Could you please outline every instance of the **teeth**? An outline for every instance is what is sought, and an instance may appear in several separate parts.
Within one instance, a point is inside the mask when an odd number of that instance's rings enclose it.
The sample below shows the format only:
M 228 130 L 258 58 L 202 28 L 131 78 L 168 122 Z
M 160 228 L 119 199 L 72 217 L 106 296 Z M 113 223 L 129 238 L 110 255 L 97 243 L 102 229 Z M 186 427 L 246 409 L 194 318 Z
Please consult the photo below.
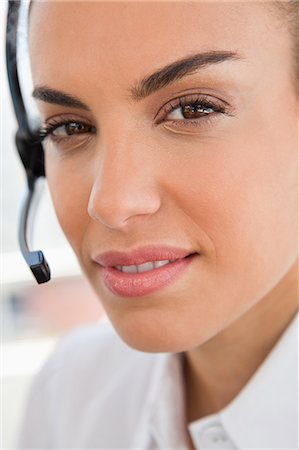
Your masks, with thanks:
M 154 263 L 154 267 L 157 268 L 161 267 L 169 263 L 170 262 L 172 261 L 166 260 L 163 261 L 155 261 Z
M 152 270 L 154 269 L 154 263 L 152 262 L 149 262 L 139 265 L 136 266 L 138 271 L 138 273 L 140 273 Z
M 123 272 L 128 273 L 141 273 L 155 269 L 156 269 L 165 265 L 174 261 L 170 260 L 162 260 L 164 261 L 160 261 L 148 262 L 143 264 L 137 265 L 131 265 L 123 266 L 119 265 L 115 266 L 116 269 Z
M 137 267 L 136 265 L 130 265 L 128 266 L 121 266 L 121 268 L 122 272 L 131 273 L 136 273 L 138 272 Z

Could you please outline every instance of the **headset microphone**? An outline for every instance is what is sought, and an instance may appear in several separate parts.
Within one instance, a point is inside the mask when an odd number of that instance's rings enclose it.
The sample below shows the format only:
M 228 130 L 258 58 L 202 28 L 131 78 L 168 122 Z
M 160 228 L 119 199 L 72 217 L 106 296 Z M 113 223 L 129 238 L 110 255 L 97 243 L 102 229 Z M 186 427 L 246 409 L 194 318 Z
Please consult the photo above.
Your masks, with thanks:
M 15 113 L 18 124 L 18 129 L 15 142 L 19 154 L 26 172 L 27 180 L 27 187 L 26 194 L 21 209 L 18 238 L 21 252 L 26 262 L 30 268 L 38 284 L 50 281 L 50 268 L 41 250 L 33 251 L 29 250 L 27 242 L 28 220 L 36 189 L 36 182 L 38 178 L 45 176 L 44 163 L 44 153 L 42 145 L 39 138 L 39 133 L 31 130 L 28 118 L 24 104 L 20 87 L 17 63 L 17 35 L 20 4 L 19 0 L 9 0 L 8 7 L 6 37 L 6 61 L 9 86 Z

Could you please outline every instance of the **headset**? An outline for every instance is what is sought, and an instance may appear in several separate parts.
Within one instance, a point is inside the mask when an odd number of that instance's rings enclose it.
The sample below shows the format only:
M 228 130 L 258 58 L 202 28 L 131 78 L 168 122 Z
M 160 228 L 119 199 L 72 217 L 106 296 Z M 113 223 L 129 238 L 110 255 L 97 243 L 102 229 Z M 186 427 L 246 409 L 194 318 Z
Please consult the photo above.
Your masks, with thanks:
M 38 284 L 44 283 L 50 280 L 51 276 L 49 266 L 41 250 L 29 250 L 27 239 L 29 214 L 32 209 L 33 201 L 36 189 L 36 181 L 41 177 L 45 177 L 44 158 L 44 150 L 40 138 L 38 130 L 32 130 L 29 124 L 29 120 L 23 101 L 19 80 L 17 62 L 17 37 L 20 6 L 21 0 L 8 0 L 8 6 L 6 36 L 6 63 L 9 86 L 15 114 L 17 120 L 18 128 L 15 137 L 15 144 L 25 170 L 27 180 L 25 196 L 21 206 L 21 210 L 19 222 L 18 235 L 19 244 L 21 252 L 27 264 L 30 268 Z

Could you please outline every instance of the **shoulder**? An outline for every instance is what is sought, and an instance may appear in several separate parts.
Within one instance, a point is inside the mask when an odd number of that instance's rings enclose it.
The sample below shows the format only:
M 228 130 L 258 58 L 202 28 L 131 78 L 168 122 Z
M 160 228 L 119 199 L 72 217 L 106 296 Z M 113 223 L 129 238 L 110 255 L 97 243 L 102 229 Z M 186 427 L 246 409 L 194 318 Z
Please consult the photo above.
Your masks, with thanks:
M 66 378 L 69 384 L 69 373 L 72 373 L 72 379 L 75 375 L 77 382 L 81 381 L 85 381 L 91 384 L 95 381 L 98 387 L 104 383 L 106 387 L 111 380 L 113 374 L 117 373 L 120 380 L 126 369 L 130 368 L 132 372 L 138 368 L 140 375 L 145 374 L 157 357 L 157 354 L 146 353 L 135 350 L 128 346 L 117 334 L 111 325 L 107 324 L 98 324 L 83 326 L 67 334 L 60 340 L 52 354 L 41 371 L 41 375 L 50 377 L 59 378 L 61 383 Z
M 153 373 L 160 364 L 163 354 L 145 353 L 130 348 L 116 333 L 110 324 L 97 325 L 83 326 L 69 333 L 62 338 L 40 372 L 34 380 L 27 404 L 25 419 L 22 426 L 18 448 L 56 448 L 77 447 L 80 442 L 80 448 L 93 447 L 100 442 L 103 449 L 112 443 L 117 448 L 134 434 L 134 428 L 147 401 L 153 379 Z M 119 437 L 115 432 L 114 423 L 121 423 Z M 126 413 L 130 409 L 130 416 Z

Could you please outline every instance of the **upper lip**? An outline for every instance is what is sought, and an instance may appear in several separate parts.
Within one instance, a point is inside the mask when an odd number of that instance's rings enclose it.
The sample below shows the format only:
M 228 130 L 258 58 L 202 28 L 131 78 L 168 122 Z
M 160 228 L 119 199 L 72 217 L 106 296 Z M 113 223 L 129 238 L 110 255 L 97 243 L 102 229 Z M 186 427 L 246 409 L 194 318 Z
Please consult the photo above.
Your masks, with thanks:
M 139 265 L 151 261 L 171 260 L 175 260 L 183 258 L 196 252 L 184 249 L 166 246 L 162 247 L 147 246 L 147 247 L 138 248 L 130 251 L 108 251 L 100 254 L 93 258 L 95 262 L 105 267 L 112 267 L 120 265 L 122 266 L 127 265 Z

